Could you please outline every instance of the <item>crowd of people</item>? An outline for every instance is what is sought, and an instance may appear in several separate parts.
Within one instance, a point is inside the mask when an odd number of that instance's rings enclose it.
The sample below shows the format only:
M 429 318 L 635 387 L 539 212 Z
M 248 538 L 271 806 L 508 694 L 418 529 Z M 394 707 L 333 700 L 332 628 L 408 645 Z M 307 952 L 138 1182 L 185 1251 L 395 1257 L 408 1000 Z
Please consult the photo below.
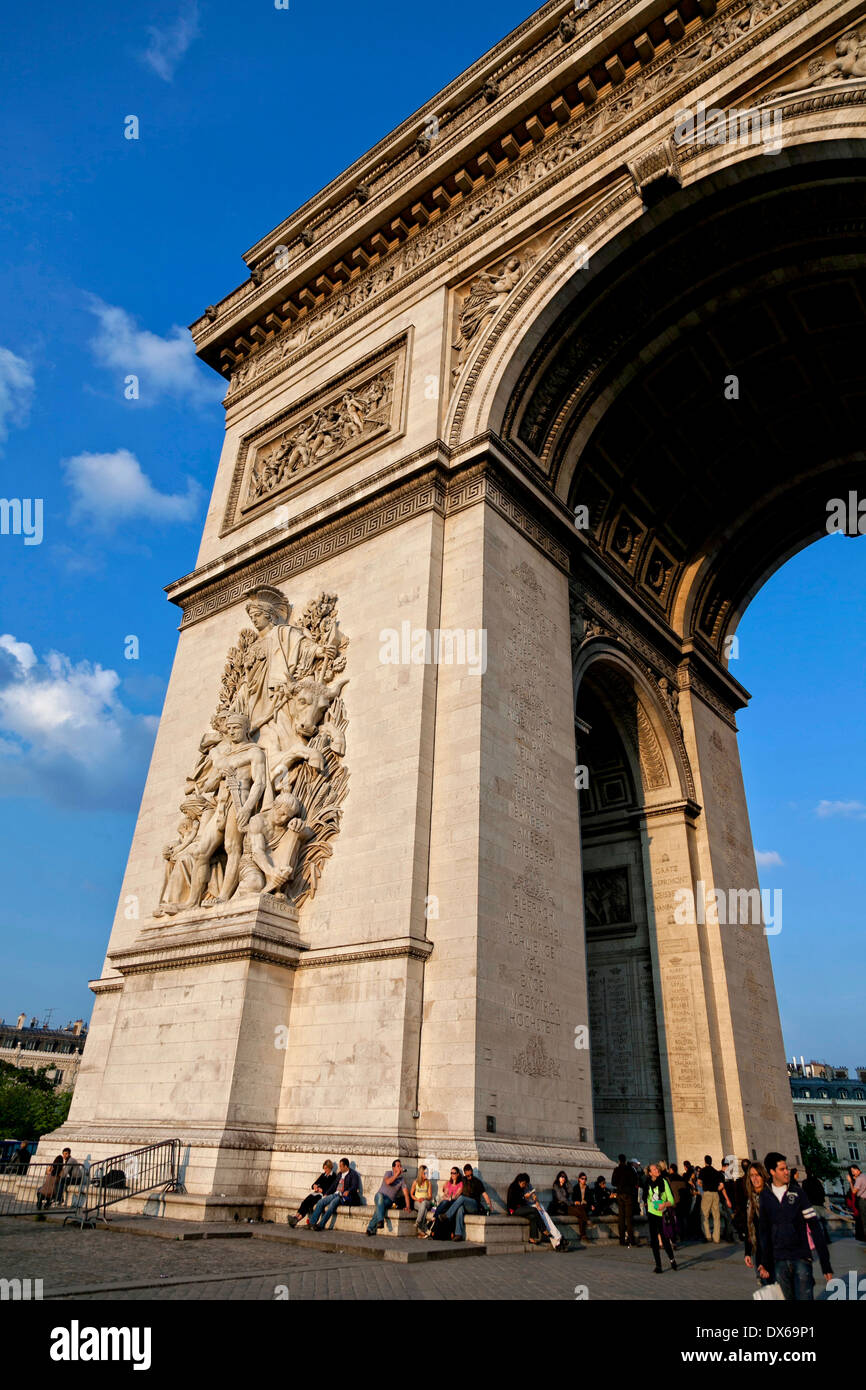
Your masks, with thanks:
M 615 1216 L 620 1246 L 639 1247 L 634 1227 L 635 1216 L 645 1217 L 655 1273 L 663 1274 L 662 1254 L 676 1272 L 678 1247 L 691 1240 L 720 1244 L 722 1240 L 743 1243 L 745 1266 L 754 1271 L 758 1286 L 755 1296 L 798 1301 L 813 1299 L 815 1260 L 827 1282 L 833 1277 L 829 1254 L 829 1229 L 824 1188 L 817 1176 L 789 1168 L 784 1154 L 770 1151 L 762 1163 L 728 1155 L 719 1169 L 707 1154 L 701 1166 L 651 1161 L 644 1170 L 639 1161 L 620 1154 L 609 1185 L 602 1174 L 592 1183 L 582 1170 L 573 1184 L 564 1170 L 555 1176 L 550 1200 L 544 1205 L 526 1172 L 518 1173 L 506 1191 L 505 1212 L 528 1222 L 530 1244 L 548 1242 L 556 1251 L 571 1248 L 555 1221 L 571 1217 L 581 1242 L 597 1219 Z M 451 1168 L 435 1199 L 429 1168 L 420 1164 L 413 1180 L 400 1160 L 395 1158 L 376 1193 L 366 1235 L 375 1237 L 393 1206 L 414 1214 L 417 1238 L 464 1241 L 466 1216 L 495 1210 L 489 1192 L 470 1164 Z M 361 1180 L 346 1157 L 335 1168 L 329 1159 L 289 1223 L 320 1232 L 341 1206 L 361 1205 Z M 848 1168 L 848 1204 L 855 1219 L 855 1237 L 863 1244 L 866 1219 L 866 1177 L 855 1163 Z

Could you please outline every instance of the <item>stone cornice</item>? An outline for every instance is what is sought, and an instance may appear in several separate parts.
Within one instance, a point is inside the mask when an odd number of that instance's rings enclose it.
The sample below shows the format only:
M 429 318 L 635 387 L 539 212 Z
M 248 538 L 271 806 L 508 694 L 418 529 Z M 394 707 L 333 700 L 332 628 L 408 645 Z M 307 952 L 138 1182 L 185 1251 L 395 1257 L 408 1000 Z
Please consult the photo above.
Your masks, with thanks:
M 633 814 L 635 820 L 639 820 L 671 816 L 677 817 L 683 816 L 691 823 L 695 822 L 702 809 L 700 805 L 692 798 L 685 798 L 663 804 L 645 805 Z
M 110 950 L 109 957 L 112 966 L 124 976 L 200 965 L 224 960 L 247 959 L 294 968 L 304 947 L 298 936 L 296 911 L 292 905 L 271 895 L 264 894 L 230 913 L 230 906 L 214 909 L 215 916 L 201 909 L 185 915 L 185 921 L 174 918 L 144 928 L 140 937 L 132 946 Z
M 221 561 L 219 577 L 192 575 L 169 588 L 169 597 L 184 609 L 182 629 L 244 599 L 253 585 L 278 585 L 309 569 L 372 539 L 430 510 L 444 513 L 445 483 L 439 472 L 428 467 L 420 478 L 399 482 L 384 499 L 381 493 L 353 508 L 349 514 L 328 521 L 299 538 L 276 540 L 266 554 L 248 558 L 241 549 L 234 564 L 228 556 Z
M 643 23 L 666 8 L 666 0 L 641 5 L 632 0 L 591 0 L 584 12 L 575 12 L 573 0 L 555 0 L 543 6 L 321 191 L 248 250 L 243 258 L 254 267 L 273 263 L 275 247 L 294 245 L 295 254 L 279 292 L 285 297 L 291 280 L 321 260 L 325 244 L 332 259 L 336 255 L 338 234 L 357 227 L 359 206 L 368 215 L 408 195 L 413 184 L 439 178 L 456 146 L 464 145 L 475 129 L 508 114 L 528 86 L 553 81 L 556 70 L 572 68 L 576 51 L 590 38 L 608 38 L 613 28 L 640 28 L 629 16 L 640 10 Z M 221 334 L 229 317 L 236 318 L 259 300 L 264 304 L 274 284 L 258 285 L 250 279 L 218 303 L 216 321 L 203 316 L 191 326 L 201 348 Z M 435 157 L 419 158 L 413 146 L 430 116 L 438 120 L 444 132 L 435 145 Z M 300 238 L 307 227 L 326 234 L 327 242 L 305 249 Z M 575 21 L 575 37 L 563 43 L 556 29 L 567 15 Z M 506 86 L 491 103 L 484 99 L 484 84 L 491 79 Z M 364 204 L 359 202 L 356 189 L 387 180 Z M 538 58 L 547 49 L 547 60 Z
M 465 190 L 461 196 L 443 195 L 438 216 L 428 210 L 418 223 L 405 208 L 388 236 L 380 235 L 374 268 L 358 275 L 350 270 L 344 257 L 339 263 L 343 268 L 335 282 L 322 274 L 305 292 L 305 309 L 282 305 L 289 317 L 284 321 L 272 312 L 265 322 L 269 300 L 278 294 L 281 299 L 289 295 L 292 279 L 279 272 L 280 286 L 253 287 L 245 310 L 259 315 L 261 319 L 254 337 L 264 355 L 277 343 L 291 344 L 297 337 L 299 349 L 307 343 L 308 325 L 325 313 L 333 313 L 328 335 L 348 322 L 372 300 L 380 301 L 417 276 L 417 259 L 411 264 L 416 274 L 407 279 L 402 250 L 440 235 L 447 219 L 464 218 L 468 202 L 481 200 L 496 184 L 514 178 L 515 171 L 536 161 L 539 152 L 552 157 L 556 145 L 575 138 L 587 122 L 595 123 L 601 112 L 602 139 L 594 129 L 588 155 L 564 161 L 550 178 L 537 183 L 519 199 L 509 200 L 509 209 L 519 207 L 571 173 L 629 133 L 648 122 L 677 96 L 714 74 L 810 6 L 810 0 L 784 0 L 780 7 L 780 0 L 751 0 L 747 6 L 737 0 L 717 17 L 726 21 L 746 9 L 755 17 L 754 29 L 728 37 L 720 46 L 720 52 L 701 55 L 702 36 L 716 20 L 709 18 L 697 26 L 690 23 L 684 38 L 661 45 L 660 55 L 643 64 L 631 64 L 629 78 L 620 60 L 616 79 L 610 78 L 611 93 L 595 103 L 595 88 L 590 81 L 591 97 L 585 91 L 579 99 L 580 115 L 573 117 L 575 106 L 564 103 L 567 122 L 558 136 L 535 117 L 538 142 L 526 135 L 528 149 L 515 144 L 504 168 L 499 166 L 505 156 L 494 159 L 489 153 L 485 176 L 478 182 L 467 174 Z M 211 326 L 206 319 L 193 327 L 205 331 L 199 338 L 199 352 L 215 363 L 216 347 L 230 329 L 217 318 Z M 484 228 L 484 218 L 472 218 L 470 234 L 461 240 L 450 236 L 447 254 L 452 255 L 462 244 L 475 238 Z M 251 362 L 257 359 L 253 343 L 244 338 L 245 345 L 229 354 L 235 362 L 252 352 Z M 269 375 L 295 358 L 292 349 L 287 353 L 282 350 L 275 367 L 268 368 Z M 423 269 L 444 258 L 439 247 L 436 255 L 423 254 Z M 574 87 L 574 63 L 563 75 L 567 80 L 564 92 Z M 300 315 L 302 321 L 300 333 L 285 327 Z M 345 302 L 335 321 L 332 307 L 339 298 Z M 496 127 L 489 136 L 497 145 L 502 132 Z M 363 261 L 352 261 L 353 266 L 370 263 L 371 256 L 365 252 Z M 328 259 L 341 254 L 331 245 Z M 549 86 L 542 110 L 549 107 Z M 416 230 L 431 220 L 427 232 Z M 635 99 L 639 83 L 644 95 Z M 238 390 L 232 390 L 232 401 L 238 398 Z M 245 381 L 240 390 L 249 389 L 250 383 Z M 319 268 L 324 271 L 328 265 L 325 259 Z M 489 113 L 482 118 L 490 125 Z M 678 75 L 687 79 L 677 84 Z
M 360 508 L 376 500 L 385 489 L 392 489 L 402 483 L 411 481 L 430 467 L 445 466 L 450 458 L 450 452 L 441 440 L 434 440 L 427 446 L 403 457 L 328 498 L 327 504 L 318 504 L 301 513 L 286 524 L 279 524 L 209 561 L 194 571 L 172 582 L 164 590 L 172 602 L 184 607 L 190 593 L 198 590 L 212 581 L 218 581 L 241 566 L 268 559 L 276 549 L 322 534 L 324 527 L 338 523 Z
M 91 980 L 88 984 L 89 989 L 95 994 L 99 995 L 122 991 L 123 987 L 123 980 L 122 976 L 109 976 Z
M 363 961 L 405 957 L 425 961 L 434 950 L 434 943 L 428 940 L 412 937 L 406 937 L 345 946 L 314 948 L 305 952 L 298 965 L 304 969 L 326 966 L 335 966 Z
M 284 1127 L 250 1129 L 214 1128 L 155 1118 L 151 1121 L 126 1124 L 90 1122 L 84 1127 L 71 1120 L 54 1133 L 53 1139 L 71 1144 L 143 1147 L 162 1138 L 178 1138 L 183 1148 L 283 1153 L 348 1155 L 352 1161 L 379 1157 L 417 1159 L 428 1156 L 431 1151 L 453 1155 L 458 1162 L 473 1162 L 478 1168 L 483 1160 L 523 1162 L 547 1165 L 606 1168 L 612 1166 L 595 1144 L 552 1140 L 547 1143 L 469 1133 L 443 1133 L 414 1135 L 398 1128 L 366 1132 L 358 1128 L 349 1131 L 335 1127 L 291 1131 Z M 244 1197 L 238 1197 L 233 1205 L 244 1206 Z

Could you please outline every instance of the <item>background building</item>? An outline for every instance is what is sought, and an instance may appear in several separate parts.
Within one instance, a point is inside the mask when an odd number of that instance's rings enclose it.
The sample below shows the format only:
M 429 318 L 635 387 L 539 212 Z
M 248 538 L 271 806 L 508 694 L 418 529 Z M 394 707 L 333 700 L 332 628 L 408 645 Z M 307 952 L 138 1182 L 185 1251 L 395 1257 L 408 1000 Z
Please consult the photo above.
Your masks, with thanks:
M 22 1013 L 14 1024 L 0 1020 L 0 1059 L 19 1067 L 28 1067 L 35 1070 L 46 1068 L 49 1078 L 54 1080 L 59 1091 L 71 1091 L 74 1087 L 87 1035 L 87 1027 L 80 1018 L 60 1028 L 40 1026 L 34 1016 L 27 1024 L 26 1015 Z
M 816 1061 L 806 1062 L 803 1057 L 793 1059 L 788 1066 L 795 1115 L 800 1124 L 813 1124 L 819 1137 L 826 1145 L 832 1158 L 845 1167 L 851 1162 L 866 1163 L 866 1067 L 856 1067 L 853 1079 L 847 1068 Z

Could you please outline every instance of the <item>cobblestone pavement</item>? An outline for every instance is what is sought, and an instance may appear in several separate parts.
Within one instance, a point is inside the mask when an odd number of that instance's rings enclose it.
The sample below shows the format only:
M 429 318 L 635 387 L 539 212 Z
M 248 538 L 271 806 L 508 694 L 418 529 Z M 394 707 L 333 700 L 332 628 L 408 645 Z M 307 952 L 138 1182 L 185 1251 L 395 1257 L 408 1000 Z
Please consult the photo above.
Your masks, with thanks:
M 586 1297 L 591 1300 L 750 1300 L 755 1286 L 738 1247 L 689 1244 L 678 1253 L 679 1271 L 653 1275 L 651 1254 L 647 1248 L 593 1247 L 560 1256 L 549 1251 L 412 1265 L 385 1263 L 351 1255 L 292 1249 L 262 1240 L 236 1238 L 181 1241 L 99 1230 L 87 1231 L 27 1220 L 0 1219 L 0 1278 L 42 1279 L 44 1297 L 77 1300 L 274 1300 L 279 1286 L 287 1287 L 289 1300 L 473 1299 L 509 1301 Z M 866 1250 L 847 1237 L 832 1242 L 831 1253 L 835 1274 L 845 1276 L 852 1270 L 866 1276 Z

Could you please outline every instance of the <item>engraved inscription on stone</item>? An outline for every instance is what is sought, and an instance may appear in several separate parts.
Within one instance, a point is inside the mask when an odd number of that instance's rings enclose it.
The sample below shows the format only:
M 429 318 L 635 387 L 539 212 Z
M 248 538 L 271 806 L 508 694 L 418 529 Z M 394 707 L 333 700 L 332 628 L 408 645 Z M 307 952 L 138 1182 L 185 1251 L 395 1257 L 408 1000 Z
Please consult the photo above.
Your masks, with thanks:
M 548 1056 L 540 1038 L 560 1032 L 563 1012 L 551 993 L 551 971 L 562 936 L 555 920 L 555 902 L 546 885 L 546 874 L 555 860 L 547 788 L 553 732 L 553 711 L 540 655 L 552 633 L 552 625 L 544 613 L 545 593 L 528 563 L 514 568 L 504 585 L 508 608 L 514 620 L 506 644 L 507 668 L 511 679 L 506 705 L 514 736 L 508 810 L 512 824 L 511 845 L 515 863 L 525 865 L 516 875 L 512 890 L 512 910 L 506 914 L 509 944 L 521 948 L 523 960 L 506 1014 L 508 1024 L 537 1036 L 513 1057 L 513 1070 L 519 1074 L 558 1077 L 560 1064 Z

